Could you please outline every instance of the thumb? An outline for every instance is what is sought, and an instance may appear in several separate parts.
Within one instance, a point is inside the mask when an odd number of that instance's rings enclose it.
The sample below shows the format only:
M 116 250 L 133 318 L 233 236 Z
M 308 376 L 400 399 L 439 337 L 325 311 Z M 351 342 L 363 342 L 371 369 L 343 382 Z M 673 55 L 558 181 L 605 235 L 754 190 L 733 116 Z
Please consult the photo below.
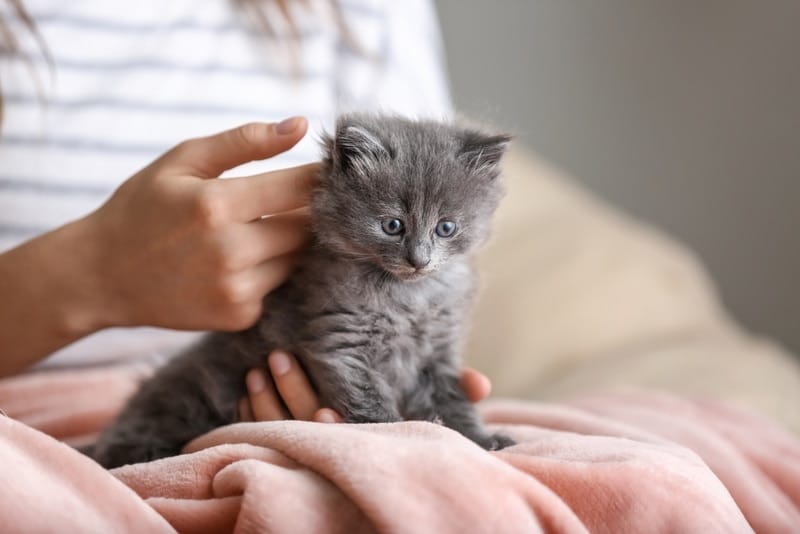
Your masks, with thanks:
M 227 170 L 248 162 L 271 157 L 286 151 L 294 146 L 306 133 L 308 126 L 307 120 L 302 117 L 291 117 L 279 123 L 250 123 L 213 135 L 185 141 L 169 151 L 156 162 L 159 166 L 167 166 L 175 172 L 207 178 L 215 178 Z

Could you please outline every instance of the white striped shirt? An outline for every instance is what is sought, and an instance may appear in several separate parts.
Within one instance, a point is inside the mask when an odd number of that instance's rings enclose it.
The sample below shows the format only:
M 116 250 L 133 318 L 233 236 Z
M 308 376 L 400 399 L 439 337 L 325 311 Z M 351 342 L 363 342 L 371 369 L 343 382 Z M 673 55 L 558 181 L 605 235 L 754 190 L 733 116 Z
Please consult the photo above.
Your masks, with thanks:
M 227 0 L 70 0 L 26 0 L 25 4 L 52 54 L 53 66 L 50 70 L 34 39 L 6 7 L 2 13 L 15 32 L 27 57 L 0 57 L 0 78 L 6 104 L 0 140 L 0 251 L 95 210 L 121 182 L 175 144 L 187 138 L 210 134 L 250 121 L 276 121 L 292 115 L 308 116 L 312 132 L 292 151 L 267 161 L 248 164 L 226 174 L 241 175 L 319 160 L 318 135 L 323 128 L 331 131 L 336 114 L 353 109 L 391 111 L 411 116 L 446 116 L 451 112 L 436 17 L 429 0 L 341 0 L 343 16 L 363 53 L 356 53 L 344 44 L 326 0 L 313 0 L 308 11 L 299 2 L 291 5 L 302 37 L 296 64 L 291 62 L 285 42 L 290 30 L 272 2 L 265 2 L 277 39 L 266 37 L 248 17 Z M 185 341 L 186 335 L 168 335 L 150 328 L 130 330 L 111 329 L 81 341 L 50 358 L 62 364 L 122 358 L 143 353 L 162 355 Z

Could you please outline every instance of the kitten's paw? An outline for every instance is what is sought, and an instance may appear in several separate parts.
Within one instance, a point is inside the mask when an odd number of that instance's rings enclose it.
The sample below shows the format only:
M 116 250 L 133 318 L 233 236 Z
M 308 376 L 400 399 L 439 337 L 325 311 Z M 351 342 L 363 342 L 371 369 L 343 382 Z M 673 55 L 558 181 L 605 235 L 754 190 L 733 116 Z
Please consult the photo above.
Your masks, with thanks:
M 516 442 L 507 436 L 498 433 L 490 435 L 478 442 L 484 449 L 491 451 L 500 450 L 516 444 Z

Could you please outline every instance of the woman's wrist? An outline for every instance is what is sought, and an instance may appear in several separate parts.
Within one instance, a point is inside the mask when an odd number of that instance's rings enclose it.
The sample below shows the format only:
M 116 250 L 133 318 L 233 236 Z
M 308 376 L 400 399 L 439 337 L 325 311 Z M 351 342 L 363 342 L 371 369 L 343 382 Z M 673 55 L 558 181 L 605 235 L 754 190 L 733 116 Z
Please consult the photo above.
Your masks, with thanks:
M 55 311 L 54 321 L 60 334 L 71 342 L 107 327 L 120 325 L 121 321 L 113 304 L 113 298 L 108 289 L 110 285 L 106 279 L 106 272 L 103 268 L 101 250 L 103 245 L 91 215 L 61 227 L 50 236 L 53 240 L 44 247 L 43 254 L 50 259 L 44 267 L 49 277 L 51 289 L 57 296 L 59 305 Z
M 103 291 L 102 271 L 99 265 L 95 232 L 90 218 L 84 218 L 49 232 L 0 255 L 0 291 L 3 295 L 3 301 L 0 305 L 0 376 L 21 370 L 62 347 L 105 327 L 113 325 L 115 316 L 107 306 L 108 298 Z

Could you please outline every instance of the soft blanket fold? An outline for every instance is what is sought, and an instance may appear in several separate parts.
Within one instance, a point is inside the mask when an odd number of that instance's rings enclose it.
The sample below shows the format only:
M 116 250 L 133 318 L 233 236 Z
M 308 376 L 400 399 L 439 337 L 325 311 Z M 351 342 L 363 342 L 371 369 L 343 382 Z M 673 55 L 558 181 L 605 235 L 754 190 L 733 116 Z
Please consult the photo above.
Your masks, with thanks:
M 182 456 L 107 471 L 54 438 L 83 441 L 110 419 L 142 375 L 142 369 L 114 369 L 40 373 L 0 381 L 0 406 L 10 417 L 0 416 L 0 461 L 4 467 L 0 490 L 0 511 L 4 531 L 35 532 L 138 532 L 571 532 L 800 532 L 800 443 L 792 436 L 758 417 L 713 403 L 661 395 L 632 394 L 584 398 L 565 405 L 497 401 L 482 408 L 487 422 L 514 437 L 520 444 L 500 452 L 486 452 L 449 429 L 425 422 L 369 425 L 330 425 L 293 421 L 239 424 L 220 428 L 191 442 Z

